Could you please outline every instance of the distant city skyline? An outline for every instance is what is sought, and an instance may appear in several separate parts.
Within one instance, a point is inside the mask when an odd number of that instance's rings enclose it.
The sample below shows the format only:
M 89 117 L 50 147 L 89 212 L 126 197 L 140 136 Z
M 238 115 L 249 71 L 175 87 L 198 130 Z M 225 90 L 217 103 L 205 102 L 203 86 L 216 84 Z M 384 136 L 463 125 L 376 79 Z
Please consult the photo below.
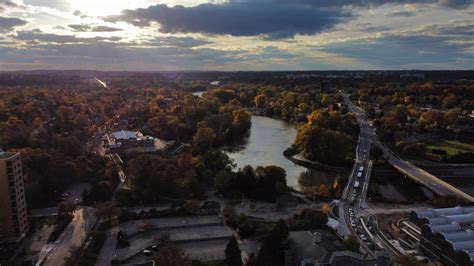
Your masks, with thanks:
M 147 71 L 200 70 L 359 70 L 387 69 L 393 70 L 414 69 L 429 70 L 440 69 L 474 69 L 474 6 L 471 0 L 313 0 L 133 0 L 80 0 L 0 0 L 0 70 L 71 69 Z

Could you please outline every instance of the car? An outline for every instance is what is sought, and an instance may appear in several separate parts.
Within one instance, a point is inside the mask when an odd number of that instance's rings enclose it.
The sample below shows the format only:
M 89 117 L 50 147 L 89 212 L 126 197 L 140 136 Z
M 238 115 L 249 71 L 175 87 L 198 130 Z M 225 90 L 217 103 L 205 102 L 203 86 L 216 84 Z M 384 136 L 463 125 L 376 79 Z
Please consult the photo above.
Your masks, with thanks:
M 353 202 L 355 200 L 355 196 L 352 196 L 351 199 Z
M 152 251 L 147 249 L 146 249 L 142 251 L 142 254 L 146 256 L 152 256 Z
M 352 227 L 356 227 L 356 223 L 353 221 L 352 220 L 351 225 Z
M 358 172 L 357 175 L 358 178 L 361 178 L 362 176 L 362 172 Z
M 70 194 L 69 192 L 65 192 L 61 194 L 61 197 L 66 198 L 71 195 Z
M 361 167 L 360 165 L 359 170 L 361 173 L 364 169 L 364 167 L 362 166 Z
M 156 250 L 158 247 L 158 245 L 152 245 L 151 248 L 152 250 Z

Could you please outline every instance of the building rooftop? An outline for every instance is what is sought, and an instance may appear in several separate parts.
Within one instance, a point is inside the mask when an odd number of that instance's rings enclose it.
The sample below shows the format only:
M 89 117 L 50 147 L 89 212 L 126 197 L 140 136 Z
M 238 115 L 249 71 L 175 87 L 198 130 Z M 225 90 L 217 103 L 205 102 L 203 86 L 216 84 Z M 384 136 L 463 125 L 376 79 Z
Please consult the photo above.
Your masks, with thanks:
M 304 259 L 308 259 L 311 258 L 316 260 L 321 263 L 324 262 L 328 262 L 333 252 L 345 250 L 339 239 L 331 233 L 324 230 L 320 230 L 310 231 L 307 230 L 303 231 L 293 231 L 289 233 L 288 242 L 289 247 L 295 252 L 295 258 L 298 263 Z
M 15 152 L 8 152 L 0 151 L 0 160 L 5 160 L 13 157 L 19 153 Z
M 117 131 L 113 133 L 112 132 L 112 136 L 117 140 L 128 139 L 138 139 L 137 132 L 133 131 L 128 131 L 120 130 L 122 131 Z

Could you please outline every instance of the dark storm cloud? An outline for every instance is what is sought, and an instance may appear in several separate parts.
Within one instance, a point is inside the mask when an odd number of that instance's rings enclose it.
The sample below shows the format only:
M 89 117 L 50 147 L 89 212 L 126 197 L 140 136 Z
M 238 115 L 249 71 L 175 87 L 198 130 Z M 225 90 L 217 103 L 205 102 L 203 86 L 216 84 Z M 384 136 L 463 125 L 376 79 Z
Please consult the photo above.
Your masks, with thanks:
M 150 26 L 154 22 L 160 23 L 160 31 L 166 33 L 198 33 L 240 36 L 252 36 L 263 35 L 270 39 L 277 39 L 291 37 L 297 34 L 314 34 L 330 29 L 337 24 L 350 19 L 353 15 L 338 9 L 327 9 L 291 4 L 277 5 L 265 1 L 261 3 L 237 2 L 216 5 L 212 4 L 203 4 L 193 7 L 157 5 L 133 10 L 124 10 L 121 15 L 107 17 L 106 20 L 111 22 L 124 21 L 137 26 Z
M 77 32 L 108 32 L 121 31 L 122 29 L 106 26 L 101 26 L 103 25 L 96 26 L 85 24 L 71 24 L 67 26 Z
M 0 15 L 0 33 L 7 33 L 12 31 L 15 27 L 20 26 L 26 25 L 28 22 L 28 21 L 17 18 L 9 17 L 1 17 Z

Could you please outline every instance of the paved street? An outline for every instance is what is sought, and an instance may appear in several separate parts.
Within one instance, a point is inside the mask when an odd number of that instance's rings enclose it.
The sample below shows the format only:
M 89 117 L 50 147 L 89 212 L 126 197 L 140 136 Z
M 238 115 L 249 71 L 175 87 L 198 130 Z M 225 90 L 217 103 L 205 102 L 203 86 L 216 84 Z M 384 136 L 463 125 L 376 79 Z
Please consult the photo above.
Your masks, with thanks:
M 368 142 L 379 147 L 384 153 L 384 155 L 389 163 L 399 171 L 415 181 L 421 184 L 440 195 L 454 195 L 469 202 L 474 202 L 474 197 L 468 194 L 444 181 L 416 166 L 402 159 L 388 148 L 388 147 L 379 140 L 373 128 L 369 126 L 366 116 L 361 109 L 355 106 L 349 98 L 349 94 L 343 94 L 343 98 L 348 107 L 351 112 L 355 113 L 361 130 L 361 136 L 362 140 L 367 139 Z
M 93 209 L 88 207 L 83 208 L 79 208 L 75 211 L 73 220 L 71 222 L 55 243 L 51 251 L 43 265 L 48 266 L 55 266 L 64 264 L 64 258 L 68 256 L 70 252 L 71 247 L 76 246 L 81 246 L 82 243 L 87 233 L 92 227 L 96 219 L 93 214 Z

